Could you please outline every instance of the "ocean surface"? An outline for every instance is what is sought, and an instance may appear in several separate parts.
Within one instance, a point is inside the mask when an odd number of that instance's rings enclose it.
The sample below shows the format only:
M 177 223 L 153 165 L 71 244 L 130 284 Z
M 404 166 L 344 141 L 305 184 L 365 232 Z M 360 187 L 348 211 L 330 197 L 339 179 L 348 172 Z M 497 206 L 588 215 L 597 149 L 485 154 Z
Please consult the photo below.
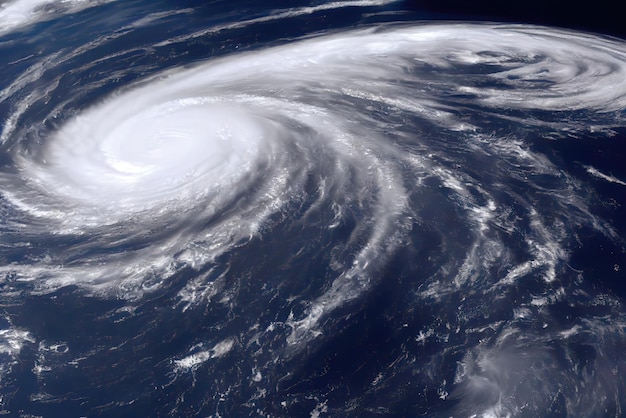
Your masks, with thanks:
M 597 30 L 548 26 L 421 8 L 410 2 L 373 0 L 262 2 L 17 0 L 0 2 L 0 292 L 0 415 L 27 417 L 420 417 L 622 417 L 626 406 L 626 275 L 626 144 L 626 41 Z

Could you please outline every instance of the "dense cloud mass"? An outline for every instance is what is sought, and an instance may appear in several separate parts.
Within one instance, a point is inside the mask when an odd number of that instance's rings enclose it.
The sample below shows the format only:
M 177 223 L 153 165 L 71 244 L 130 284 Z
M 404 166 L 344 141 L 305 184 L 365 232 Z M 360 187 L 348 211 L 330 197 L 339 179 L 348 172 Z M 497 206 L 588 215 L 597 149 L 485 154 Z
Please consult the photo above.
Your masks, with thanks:
M 201 24 L 193 21 L 194 8 L 138 14 L 119 1 L 45 9 L 45 3 L 7 2 L 0 10 L 0 17 L 15 9 L 26 13 L 0 28 L 0 45 L 13 59 L 0 87 L 3 124 L 0 140 L 0 296 L 9 313 L 0 335 L 0 389 L 19 395 L 0 397 L 0 405 L 8 411 L 26 396 L 35 413 L 58 407 L 105 415 L 151 410 L 155 416 L 201 413 L 205 415 L 360 416 L 364 413 L 438 416 L 621 416 L 624 402 L 624 311 L 619 298 L 594 282 L 571 258 L 590 236 L 620 251 L 623 242 L 590 184 L 624 187 L 624 181 L 587 161 L 569 163 L 559 147 L 574 141 L 607 141 L 624 133 L 626 101 L 626 43 L 614 38 L 540 26 L 443 22 L 361 23 L 354 28 L 307 33 L 286 41 L 283 35 L 249 47 L 186 61 L 195 42 L 233 37 L 237 31 L 358 7 L 373 14 L 393 1 L 336 2 Z M 60 32 L 67 16 L 97 17 L 101 7 L 126 17 L 52 47 L 34 35 L 37 52 L 23 53 L 20 34 L 42 24 Z M 66 317 L 69 312 L 86 312 L 67 319 L 62 332 L 34 322 L 48 314 Z M 36 375 L 37 385 L 28 396 L 21 393 L 25 375 Z M 87 316 L 94 326 L 79 339 L 74 332 Z M 194 23 L 163 35 L 159 29 L 190 20 Z M 84 383 L 54 388 L 54 382 L 77 379 Z M 20 358 L 26 349 L 33 360 L 27 367 Z M 41 313 L 21 314 L 34 305 Z

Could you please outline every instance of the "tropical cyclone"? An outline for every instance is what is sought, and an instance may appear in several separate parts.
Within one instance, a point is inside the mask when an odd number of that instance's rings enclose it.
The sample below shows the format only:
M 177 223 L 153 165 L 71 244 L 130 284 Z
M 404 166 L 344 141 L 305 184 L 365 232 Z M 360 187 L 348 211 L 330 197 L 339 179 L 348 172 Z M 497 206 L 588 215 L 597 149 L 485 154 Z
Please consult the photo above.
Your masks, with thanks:
M 412 181 L 419 185 L 426 177 L 436 177 L 458 195 L 458 204 L 468 204 L 463 175 L 439 164 L 436 149 L 443 144 L 419 138 L 426 123 L 441 129 L 442 138 L 454 131 L 459 143 L 469 148 L 477 147 L 504 160 L 514 158 L 542 173 L 553 170 L 543 158 L 523 149 L 516 137 L 494 140 L 477 121 L 486 112 L 492 120 L 500 112 L 519 109 L 581 112 L 579 120 L 592 119 L 594 130 L 615 124 L 609 112 L 626 108 L 625 53 L 623 43 L 590 35 L 537 27 L 490 25 L 439 24 L 404 27 L 382 27 L 322 37 L 250 53 L 240 54 L 195 66 L 192 70 L 173 70 L 141 86 L 113 96 L 67 120 L 57 132 L 45 130 L 46 141 L 39 150 L 26 152 L 23 138 L 9 130 L 2 135 L 14 150 L 19 175 L 10 181 L 22 182 L 4 196 L 14 206 L 40 219 L 47 218 L 53 232 L 84 232 L 84 228 L 124 223 L 129 216 L 143 228 L 160 219 L 184 214 L 185 222 L 191 217 L 203 224 L 244 195 L 256 195 L 242 217 L 235 213 L 242 236 L 226 238 L 231 243 L 255 233 L 266 217 L 292 200 L 302 199 L 303 170 L 320 175 L 318 180 L 335 193 L 343 193 L 346 169 L 355 170 L 354 182 L 370 182 L 377 192 L 353 197 L 387 209 L 374 217 L 378 225 L 396 225 L 401 214 L 416 216 L 406 204 L 412 185 L 406 183 L 399 167 L 412 166 Z M 417 151 L 408 155 L 393 148 L 398 140 L 385 134 L 393 125 L 409 132 L 393 132 L 391 136 L 411 136 Z M 176 244 L 167 243 L 164 256 L 174 258 L 194 237 L 178 236 Z M 486 217 L 497 216 L 494 200 L 488 193 L 483 198 L 493 203 L 477 210 Z M 556 131 L 572 130 L 572 125 L 552 121 L 545 120 Z M 415 127 L 398 125 L 402 117 L 416 118 Z M 376 120 L 377 110 L 386 120 Z M 338 199 L 330 194 L 323 199 Z
M 212 267 L 255 240 L 271 239 L 274 229 L 298 230 L 318 240 L 324 250 L 327 282 L 312 293 L 293 296 L 303 307 L 272 321 L 281 333 L 283 355 L 288 358 L 324 336 L 332 315 L 375 290 L 396 254 L 407 250 L 425 273 L 410 284 L 417 303 L 431 304 L 438 318 L 422 336 L 454 341 L 492 330 L 489 338 L 477 339 L 458 365 L 454 393 L 460 413 L 502 416 L 518 414 L 525 408 L 541 413 L 559 393 L 568 412 L 587 411 L 591 417 L 623 395 L 623 383 L 599 360 L 590 373 L 578 373 L 576 361 L 564 354 L 564 366 L 555 371 L 550 347 L 559 346 L 567 353 L 567 339 L 576 334 L 595 350 L 598 359 L 617 356 L 612 350 L 625 323 L 623 310 L 610 319 L 586 316 L 570 328 L 538 329 L 535 325 L 549 322 L 549 307 L 579 294 L 567 264 L 577 228 L 586 227 L 616 242 L 620 240 L 612 226 L 593 213 L 584 185 L 531 146 L 533 141 L 579 134 L 607 133 L 626 124 L 626 45 L 620 40 L 532 25 L 444 24 L 386 25 L 320 36 L 156 73 L 85 108 L 74 108 L 73 97 L 54 105 L 48 119 L 62 118 L 59 123 L 22 126 L 25 111 L 54 94 L 54 80 L 43 93 L 21 94 L 33 79 L 26 74 L 1 92 L 0 96 L 21 95 L 2 134 L 3 147 L 14 163 L 0 173 L 2 190 L 0 231 L 17 246 L 52 240 L 59 246 L 0 267 L 13 286 L 28 282 L 33 292 L 52 292 L 70 284 L 97 296 L 139 299 L 168 285 L 170 278 L 189 269 L 207 272 L 181 288 L 176 297 L 188 308 L 218 294 L 226 279 L 211 276 Z M 173 364 L 193 367 L 237 348 L 233 337 L 226 336 L 211 349 L 179 358 Z M 518 295 L 509 316 L 497 319 L 480 304 L 509 298 Z M 64 62 L 63 56 L 46 57 L 46 70 Z M 318 252 L 295 240 L 300 249 L 294 257 Z M 449 311 L 446 300 L 457 300 L 459 309 Z M 442 363 L 448 354 L 445 350 L 431 360 Z M 254 337 L 244 331 L 238 340 Z M 539 138 L 526 138 L 539 129 Z

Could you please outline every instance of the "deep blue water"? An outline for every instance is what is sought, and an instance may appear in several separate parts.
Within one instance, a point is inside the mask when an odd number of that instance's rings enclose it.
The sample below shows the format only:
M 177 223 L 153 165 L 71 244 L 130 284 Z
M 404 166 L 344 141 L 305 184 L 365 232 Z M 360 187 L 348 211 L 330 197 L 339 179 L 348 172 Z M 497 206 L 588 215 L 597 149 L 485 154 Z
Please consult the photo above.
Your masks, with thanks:
M 53 3 L 42 6 L 48 15 L 0 32 L 0 118 L 3 134 L 0 149 L 0 409 L 9 416 L 77 417 L 254 416 L 522 416 L 623 416 L 626 405 L 623 350 L 626 345 L 625 270 L 626 117 L 623 93 L 611 95 L 598 73 L 619 76 L 626 67 L 625 42 L 598 34 L 594 41 L 612 51 L 603 69 L 587 71 L 600 48 L 548 28 L 521 39 L 518 44 L 499 46 L 488 25 L 465 26 L 462 17 L 475 22 L 486 14 L 399 2 L 360 4 L 295 2 L 271 7 L 261 2 L 154 2 L 117 0 L 81 10 Z M 201 116 L 175 113 L 171 127 L 167 105 L 120 135 L 116 129 L 149 107 L 200 99 Z M 427 54 L 428 42 L 406 48 L 401 32 L 433 22 L 447 40 Z M 177 153 L 197 123 L 203 146 Z M 569 64 L 549 42 L 570 37 Z M 218 155 L 184 172 L 177 168 L 203 153 Z M 569 84 L 591 93 L 566 105 Z M 491 76 L 538 63 L 539 68 L 501 78 Z M 87 112 L 112 101 L 118 103 L 90 120 Z M 183 143 L 162 151 L 160 134 Z M 498 99 L 519 90 L 522 99 L 503 104 Z M 84 119 L 79 136 L 62 129 Z M 201 80 L 191 87 L 171 87 L 186 79 Z M 341 43 L 353 30 L 366 29 L 352 41 Z M 559 84 L 560 72 L 576 74 Z M 534 99 L 547 90 L 556 98 Z M 319 46 L 324 36 L 339 42 Z M 370 36 L 390 34 L 376 44 Z M 115 110 L 130 108 L 118 121 Z

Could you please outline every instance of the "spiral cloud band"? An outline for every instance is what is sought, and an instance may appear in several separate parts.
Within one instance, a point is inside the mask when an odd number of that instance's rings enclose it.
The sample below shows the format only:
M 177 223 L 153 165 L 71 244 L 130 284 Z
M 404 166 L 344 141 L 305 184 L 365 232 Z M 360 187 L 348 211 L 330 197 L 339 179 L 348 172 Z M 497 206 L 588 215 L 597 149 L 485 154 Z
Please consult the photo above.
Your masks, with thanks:
M 533 25 L 444 24 L 388 25 L 337 33 L 230 55 L 156 73 L 95 100 L 88 98 L 103 83 L 84 86 L 62 99 L 52 100 L 67 80 L 57 71 L 88 49 L 48 56 L 31 66 L 0 93 L 12 106 L 0 140 L 8 161 L 1 169 L 0 231 L 15 248 L 28 249 L 24 257 L 7 250 L 0 272 L 10 287 L 44 295 L 72 285 L 93 296 L 134 301 L 158 292 L 189 270 L 198 274 L 176 290 L 175 309 L 184 311 L 202 303 L 235 304 L 227 273 L 236 269 L 236 252 L 261 243 L 277 229 L 286 242 L 285 248 L 263 248 L 266 255 L 258 270 L 282 254 L 291 261 L 329 256 L 318 277 L 306 277 L 298 284 L 276 281 L 272 296 L 289 301 L 289 311 L 261 319 L 239 335 L 220 334 L 220 338 L 195 345 L 171 361 L 175 379 L 256 341 L 271 341 L 287 360 L 321 339 L 335 323 L 328 317 L 349 308 L 379 289 L 389 268 L 410 269 L 417 277 L 407 293 L 438 315 L 414 337 L 418 344 L 459 339 L 476 343 L 459 360 L 454 382 L 438 381 L 440 398 L 454 397 L 458 414 L 511 417 L 525 408 L 542 412 L 559 398 L 568 412 L 584 409 L 593 417 L 623 396 L 624 384 L 598 359 L 593 374 L 567 355 L 574 372 L 550 369 L 551 346 L 563 345 L 575 334 L 609 363 L 625 322 L 623 313 L 593 316 L 540 333 L 548 326 L 550 307 L 572 297 L 572 305 L 597 306 L 574 289 L 578 282 L 567 266 L 577 228 L 587 228 L 615 242 L 620 240 L 612 226 L 593 212 L 582 182 L 557 167 L 535 144 L 579 134 L 607 134 L 625 125 L 626 93 L 626 45 L 614 39 Z M 264 374 L 272 375 L 275 354 L 259 351 L 252 382 L 263 382 Z M 436 364 L 459 353 L 445 351 L 428 355 L 432 362 L 413 372 L 425 378 L 436 375 Z M 298 241 L 299 234 L 319 238 L 319 249 Z M 501 296 L 517 294 L 515 307 L 502 307 Z M 470 320 L 483 321 L 484 329 L 465 330 Z M 407 267 L 396 267 L 398 254 L 408 254 Z M 585 166 L 596 179 L 615 178 Z M 495 318 L 493 312 L 510 308 L 509 318 Z M 484 299 L 494 301 L 493 311 L 483 308 Z M 39 125 L 22 123 L 39 115 Z M 297 285 L 311 292 L 301 298 Z M 102 58 L 107 63 L 126 52 Z M 255 273 L 240 274 L 254 282 Z M 396 361 L 411 363 L 409 354 Z M 104 45 L 115 37 L 98 39 Z M 610 181 L 618 188 L 624 179 Z M 124 76 L 116 72 L 107 81 Z

